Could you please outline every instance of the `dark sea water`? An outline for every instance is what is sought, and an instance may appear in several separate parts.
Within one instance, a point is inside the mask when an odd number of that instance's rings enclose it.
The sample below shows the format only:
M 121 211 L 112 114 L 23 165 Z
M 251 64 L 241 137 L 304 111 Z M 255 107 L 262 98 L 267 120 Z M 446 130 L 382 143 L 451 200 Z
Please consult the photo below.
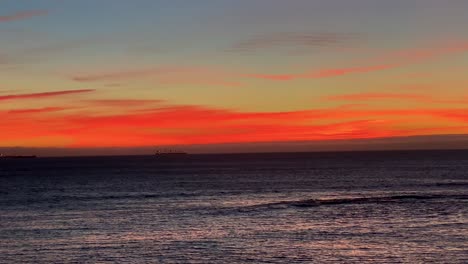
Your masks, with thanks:
M 197 155 L 171 159 L 151 157 L 43 158 L 27 160 L 0 160 L 0 263 L 468 263 L 468 151 L 415 151 L 407 152 L 313 153 L 291 154 Z

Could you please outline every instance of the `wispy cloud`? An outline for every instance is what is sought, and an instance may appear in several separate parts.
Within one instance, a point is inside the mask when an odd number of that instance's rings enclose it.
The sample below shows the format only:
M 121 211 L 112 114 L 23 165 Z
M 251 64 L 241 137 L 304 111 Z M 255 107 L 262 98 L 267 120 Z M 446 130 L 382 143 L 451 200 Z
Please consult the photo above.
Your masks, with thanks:
M 273 33 L 254 36 L 233 46 L 233 47 L 227 51 L 238 52 L 243 52 L 262 51 L 267 49 L 280 48 L 300 49 L 309 48 L 315 48 L 334 47 L 339 46 L 352 40 L 356 39 L 357 34 L 348 34 L 324 32 L 309 33 L 287 32 L 281 32 L 279 33 Z
M 388 99 L 419 100 L 417 101 L 431 99 L 432 97 L 425 95 L 418 94 L 396 93 L 358 93 L 354 94 L 345 94 L 325 97 L 326 99 L 331 100 L 354 101 L 363 101 L 384 100 Z
M 106 81 L 123 79 L 127 79 L 142 78 L 150 76 L 155 76 L 167 74 L 182 73 L 187 72 L 198 71 L 197 69 L 178 67 L 161 67 L 159 68 L 137 69 L 136 70 L 118 71 L 104 72 L 79 75 L 72 77 L 73 80 L 81 82 Z
M 3 22 L 8 22 L 27 19 L 34 17 L 41 16 L 48 14 L 48 11 L 42 10 L 33 10 L 31 11 L 27 11 L 15 13 L 16 14 L 6 15 L 0 16 L 0 23 Z
M 122 80 L 147 79 L 160 83 L 197 84 L 223 86 L 237 86 L 241 85 L 239 82 L 231 80 L 235 75 L 224 71 L 223 70 L 200 67 L 161 67 L 141 69 L 117 71 L 100 72 L 96 73 L 80 74 L 71 77 L 72 80 L 79 82 L 114 82 Z
M 180 73 L 189 71 L 191 70 L 186 68 L 172 67 L 164 67 L 162 68 L 156 68 L 142 69 L 122 71 L 116 71 L 96 73 L 77 75 L 72 77 L 73 80 L 80 82 L 110 81 L 120 80 L 123 79 L 127 79 L 144 78 L 150 76 L 156 76 L 166 74 Z
M 101 82 L 105 81 L 114 83 L 121 80 L 144 79 L 151 79 L 161 83 L 203 84 L 225 86 L 237 86 L 241 85 L 238 79 L 249 78 L 264 79 L 278 81 L 288 81 L 298 79 L 309 79 L 328 78 L 363 73 L 368 73 L 392 69 L 420 63 L 450 55 L 468 52 L 468 42 L 459 42 L 433 47 L 403 50 L 392 52 L 373 58 L 365 60 L 364 65 L 345 67 L 319 69 L 307 72 L 297 73 L 265 74 L 229 72 L 217 69 L 198 67 L 161 67 L 130 70 L 100 72 L 96 73 L 80 74 L 71 77 L 71 79 L 80 82 Z
M 70 78 L 79 82 L 87 82 L 108 81 L 113 82 L 125 79 L 153 78 L 162 83 L 183 83 L 206 84 L 226 86 L 237 86 L 241 84 L 233 78 L 239 79 L 243 77 L 272 80 L 277 81 L 288 81 L 298 79 L 308 79 L 327 78 L 362 73 L 367 73 L 381 71 L 405 66 L 424 62 L 453 54 L 463 53 L 468 51 L 468 42 L 459 42 L 445 45 L 427 48 L 412 49 L 393 52 L 368 60 L 368 65 L 337 68 L 330 68 L 320 69 L 308 72 L 298 73 L 268 74 L 251 74 L 229 73 L 221 70 L 205 68 L 189 67 L 165 67 L 119 71 L 84 74 L 76 75 Z
M 139 99 L 102 99 L 100 100 L 86 100 L 85 102 L 95 106 L 114 107 L 148 107 L 148 106 L 160 104 L 166 102 L 165 100 Z
M 11 110 L 6 112 L 8 114 L 39 114 L 46 113 L 57 112 L 69 109 L 70 108 L 60 107 L 45 107 L 43 108 L 24 109 Z
M 468 52 L 468 41 L 453 43 L 441 46 L 426 48 L 413 49 L 394 52 L 372 59 L 373 63 L 363 66 L 357 66 L 338 68 L 333 68 L 321 69 L 309 72 L 299 73 L 273 74 L 247 74 L 248 77 L 281 81 L 285 81 L 297 79 L 311 79 L 333 77 L 342 76 L 352 74 L 373 72 L 386 70 L 424 62 L 453 54 Z
M 79 90 L 67 90 L 59 91 L 45 92 L 39 93 L 19 94 L 14 94 L 4 95 L 0 96 L 0 101 L 12 100 L 25 99 L 32 99 L 39 98 L 52 97 L 68 95 L 73 94 L 86 93 L 96 91 L 93 89 L 83 89 Z
M 447 96 L 442 96 L 435 97 L 430 95 L 422 94 L 398 93 L 357 93 L 353 94 L 345 94 L 330 96 L 325 97 L 326 100 L 337 101 L 343 101 L 358 102 L 369 101 L 380 102 L 383 100 L 413 101 L 415 102 L 433 104 L 468 104 L 468 97 L 461 97 L 455 98 Z
M 340 107 L 321 109 L 308 109 L 301 111 L 267 112 L 249 112 L 204 106 L 190 105 L 146 104 L 144 111 L 135 111 L 134 100 L 96 100 L 97 106 L 102 103 L 115 108 L 116 111 L 101 112 L 92 110 L 92 105 L 86 105 L 87 111 L 64 111 L 60 108 L 55 108 L 12 110 L 19 114 L 13 115 L 11 111 L 0 111 L 0 134 L 3 142 L 36 142 L 40 137 L 60 139 L 67 146 L 77 147 L 132 146 L 147 146 L 169 144 L 198 144 L 223 143 L 293 141 L 302 140 L 319 140 L 386 137 L 414 135 L 424 135 L 438 133 L 468 133 L 468 110 L 464 108 L 443 108 L 387 109 L 364 109 L 357 107 L 348 108 Z M 433 121 L 430 125 L 420 122 L 429 118 Z M 375 95 L 362 98 L 379 97 Z

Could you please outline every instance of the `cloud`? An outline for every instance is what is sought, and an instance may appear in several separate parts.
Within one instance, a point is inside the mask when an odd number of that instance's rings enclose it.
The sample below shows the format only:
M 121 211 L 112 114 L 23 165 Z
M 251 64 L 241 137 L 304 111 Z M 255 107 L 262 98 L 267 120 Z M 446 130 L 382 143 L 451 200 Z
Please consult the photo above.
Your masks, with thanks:
M 3 22 L 9 22 L 13 21 L 22 20 L 28 19 L 33 17 L 46 15 L 48 12 L 44 10 L 31 10 L 33 11 L 29 11 L 19 12 L 14 14 L 2 16 L 0 16 L 0 23 Z
M 352 34 L 331 33 L 327 32 L 308 33 L 286 32 L 267 34 L 255 36 L 247 40 L 241 42 L 233 46 L 229 51 L 238 52 L 250 52 L 275 48 L 291 48 L 295 49 L 300 48 L 318 48 L 339 46 L 340 45 L 348 42 L 356 38 L 356 36 Z
M 255 113 L 240 113 L 227 110 L 185 106 L 156 109 L 148 113 L 115 115 L 111 116 L 74 116 L 67 118 L 73 125 L 64 133 L 75 138 L 73 146 L 92 146 L 98 144 L 109 146 L 123 146 L 138 145 L 181 144 L 235 142 L 258 142 L 288 140 L 303 140 L 310 139 L 366 137 L 389 135 L 385 132 L 373 131 L 374 120 L 344 121 L 331 123 L 323 125 L 304 124 L 307 118 L 299 118 L 298 113 L 271 113 L 266 115 Z M 105 136 L 112 133 L 113 137 Z
M 21 144 L 29 146 L 38 145 L 78 147 L 119 147 L 182 144 L 200 144 L 318 140 L 390 137 L 398 136 L 425 135 L 440 133 L 451 134 L 468 133 L 468 108 L 450 108 L 374 109 L 354 107 L 339 107 L 320 109 L 307 109 L 300 111 L 266 112 L 250 112 L 196 105 L 170 105 L 164 102 L 151 101 L 103 99 L 86 101 L 85 111 L 61 111 L 61 108 L 27 109 L 15 109 L 16 115 L 11 111 L 0 111 L 0 134 L 3 146 Z M 102 105 L 109 107 L 108 111 L 94 111 Z M 365 99 L 384 96 L 368 95 Z M 137 102 L 143 109 L 135 110 Z M 423 120 L 431 120 L 430 125 Z
M 73 94 L 86 93 L 96 91 L 93 89 L 83 89 L 79 90 L 66 90 L 60 91 L 46 92 L 40 93 L 20 94 L 14 94 L 4 95 L 0 96 L 0 101 L 12 100 L 25 99 L 33 99 L 38 98 L 53 97 L 67 95 Z
M 100 100 L 86 100 L 85 102 L 91 104 L 95 106 L 116 107 L 147 107 L 151 105 L 155 105 L 160 104 L 166 102 L 165 100 L 140 99 L 102 99 Z
M 406 100 L 410 100 L 425 101 L 431 99 L 431 97 L 426 95 L 417 94 L 395 93 L 357 93 L 355 94 L 345 94 L 325 97 L 326 99 L 331 100 L 354 101 L 371 101 L 378 100 L 395 99 L 399 100 L 401 99 Z
M 236 75 L 217 69 L 213 69 L 200 67 L 160 67 L 158 68 L 153 68 L 118 71 L 113 71 L 97 73 L 74 75 L 71 79 L 78 82 L 115 82 L 121 80 L 143 79 L 147 79 L 155 81 L 159 83 L 172 84 L 197 84 L 204 85 L 227 86 L 229 87 L 234 86 L 239 86 L 242 84 L 230 79 Z
M 123 79 L 130 79 L 141 78 L 151 76 L 155 76 L 159 75 L 166 74 L 180 73 L 189 71 L 191 70 L 186 68 L 170 67 L 166 67 L 164 68 L 142 69 L 135 70 L 121 71 L 108 72 L 98 73 L 79 75 L 72 77 L 73 80 L 80 82 L 84 82 L 107 81 L 113 81 Z
M 370 65 L 336 68 L 321 69 L 309 72 L 300 73 L 278 74 L 251 74 L 245 75 L 248 77 L 278 81 L 287 81 L 297 79 L 313 79 L 334 77 L 360 73 L 366 73 L 386 70 L 405 66 L 424 62 L 432 59 L 436 59 L 445 56 L 461 53 L 468 52 L 468 42 L 458 42 L 435 47 L 415 49 L 406 50 L 394 52 L 372 59 Z
M 277 81 L 289 81 L 297 79 L 309 79 L 328 78 L 348 75 L 352 74 L 376 72 L 424 62 L 430 60 L 453 54 L 468 52 L 468 42 L 458 42 L 435 47 L 414 49 L 392 52 L 370 60 L 369 65 L 348 67 L 319 69 L 314 71 L 299 73 L 269 74 L 251 74 L 228 73 L 223 71 L 204 68 L 172 67 L 167 67 L 121 71 L 77 75 L 71 78 L 79 82 L 109 81 L 113 82 L 124 79 L 155 78 L 162 83 L 179 83 L 206 84 L 228 86 L 237 86 L 242 84 L 231 79 L 235 77 L 243 77 L 272 80 Z
M 10 110 L 5 113 L 12 115 L 11 114 L 15 115 L 16 114 L 22 115 L 27 114 L 39 114 L 46 113 L 57 112 L 65 110 L 67 110 L 70 108 L 60 107 L 46 107 L 42 108 L 26 109 L 24 109 Z
M 453 98 L 445 96 L 445 97 L 436 97 L 428 95 L 422 94 L 400 93 L 357 93 L 353 94 L 345 94 L 330 96 L 325 97 L 326 100 L 337 101 L 350 101 L 354 102 L 359 101 L 359 102 L 366 101 L 375 101 L 379 102 L 382 100 L 402 100 L 413 101 L 422 103 L 435 104 L 468 104 L 468 97 L 463 97 Z

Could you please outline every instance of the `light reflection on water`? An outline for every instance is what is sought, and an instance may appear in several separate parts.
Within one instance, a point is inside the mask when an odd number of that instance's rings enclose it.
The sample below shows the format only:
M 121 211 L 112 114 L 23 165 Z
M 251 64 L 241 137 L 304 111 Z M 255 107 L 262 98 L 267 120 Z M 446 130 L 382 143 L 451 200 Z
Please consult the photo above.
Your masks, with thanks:
M 247 161 L 229 162 L 218 165 L 204 160 L 165 168 L 165 174 L 151 160 L 110 162 L 99 167 L 90 166 L 101 161 L 86 160 L 89 168 L 81 169 L 68 165 L 74 163 L 65 160 L 66 166 L 55 160 L 46 166 L 42 163 L 27 175 L 4 176 L 15 174 L 14 165 L 0 179 L 2 190 L 0 197 L 0 263 L 97 263 L 372 263 L 466 263 L 468 244 L 468 179 L 463 170 L 451 170 L 447 163 L 456 162 L 458 168 L 468 165 L 466 161 L 457 156 L 446 160 L 436 159 L 428 166 L 428 157 L 399 160 L 400 164 L 396 169 L 394 157 L 385 167 L 386 156 L 376 160 L 368 157 L 364 163 L 353 161 L 353 172 L 342 175 L 347 163 L 338 157 L 324 168 L 321 162 L 308 164 L 310 157 L 306 156 L 297 159 L 295 164 L 278 159 L 271 163 Z M 283 168 L 293 166 L 294 173 L 286 172 Z M 50 172 L 68 177 L 49 176 Z M 176 169 L 184 165 L 183 174 Z M 337 201 L 322 204 L 315 201 Z M 118 168 L 119 174 L 111 173 Z

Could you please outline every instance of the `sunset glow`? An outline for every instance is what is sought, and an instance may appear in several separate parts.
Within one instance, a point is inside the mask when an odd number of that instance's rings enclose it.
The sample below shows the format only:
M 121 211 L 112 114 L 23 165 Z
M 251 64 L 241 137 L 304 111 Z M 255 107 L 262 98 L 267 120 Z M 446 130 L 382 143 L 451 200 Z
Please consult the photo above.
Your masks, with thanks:
M 461 1 L 391 1 L 377 5 L 367 0 L 353 1 L 353 5 L 339 1 L 294 1 L 294 6 L 282 1 L 196 1 L 192 2 L 166 1 L 43 1 L 9 1 L 0 4 L 0 147 L 65 147 L 74 148 L 115 147 L 139 147 L 159 145 L 176 145 L 354 139 L 427 135 L 468 134 L 468 36 L 466 32 L 468 3 Z M 342 13 L 350 8 L 353 15 Z

